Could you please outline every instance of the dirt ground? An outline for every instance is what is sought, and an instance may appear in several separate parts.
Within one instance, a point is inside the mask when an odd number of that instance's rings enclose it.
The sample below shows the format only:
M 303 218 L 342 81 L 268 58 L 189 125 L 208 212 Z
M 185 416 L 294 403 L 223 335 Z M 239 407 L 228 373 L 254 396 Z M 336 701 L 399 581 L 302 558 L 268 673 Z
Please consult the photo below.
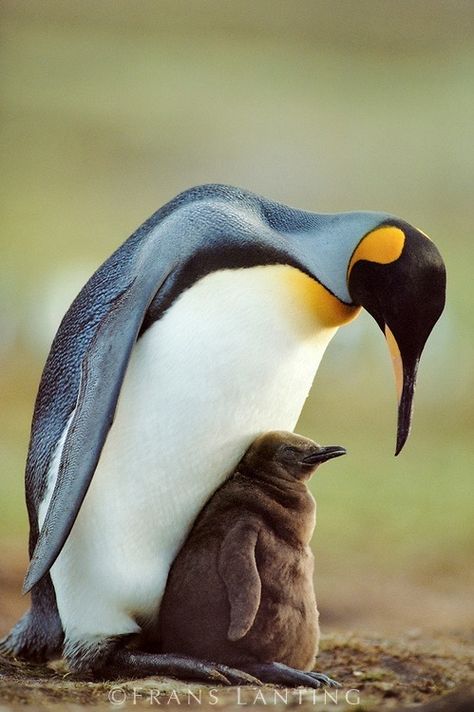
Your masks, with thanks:
M 413 609 L 405 622 L 402 630 L 393 628 L 383 635 L 352 627 L 347 605 L 341 598 L 331 615 L 323 616 L 323 634 L 317 668 L 342 683 L 342 689 L 325 691 L 289 690 L 267 686 L 260 688 L 219 688 L 161 678 L 105 683 L 75 681 L 60 661 L 47 666 L 30 666 L 0 657 L 0 712 L 21 709 L 26 705 L 41 709 L 78 709 L 78 705 L 110 710 L 114 708 L 163 706 L 170 708 L 188 706 L 229 710 L 253 705 L 270 706 L 278 711 L 291 707 L 306 710 L 403 710 L 414 706 L 424 712 L 472 712 L 474 708 L 474 633 L 460 626 L 461 612 L 458 605 L 442 632 L 426 632 L 420 607 L 420 627 L 413 627 L 414 618 Z M 7 631 L 27 606 L 27 600 L 20 597 L 19 590 L 25 562 L 21 553 L 12 554 L 0 580 L 0 637 Z M 381 618 L 374 592 L 366 604 L 368 621 L 372 607 L 377 624 Z M 400 600 L 413 595 L 413 590 L 400 591 Z M 442 600 L 433 600 L 428 606 L 442 606 Z
M 254 705 L 271 706 L 279 711 L 289 707 L 299 707 L 306 712 L 311 709 L 358 710 L 399 710 L 419 704 L 422 710 L 472 711 L 474 707 L 474 679 L 470 642 L 459 636 L 446 636 L 429 639 L 401 639 L 369 638 L 354 633 L 327 636 L 323 641 L 317 669 L 327 671 L 342 683 L 343 688 L 313 691 L 300 689 L 290 690 L 268 686 L 257 688 L 214 687 L 159 678 L 111 683 L 97 683 L 76 681 L 69 676 L 61 662 L 50 667 L 28 666 L 19 662 L 0 659 L 0 699 L 2 712 L 26 704 L 49 709 L 60 703 L 71 705 L 92 705 L 105 708 L 131 706 L 149 707 L 156 705 L 174 708 L 186 706 L 215 707 L 225 710 Z

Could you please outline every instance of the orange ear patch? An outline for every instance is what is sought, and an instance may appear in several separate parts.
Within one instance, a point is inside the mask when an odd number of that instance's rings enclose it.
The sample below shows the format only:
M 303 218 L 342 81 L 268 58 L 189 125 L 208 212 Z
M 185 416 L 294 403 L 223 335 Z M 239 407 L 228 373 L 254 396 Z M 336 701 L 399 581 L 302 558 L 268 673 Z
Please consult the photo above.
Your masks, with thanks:
M 365 260 L 382 264 L 388 264 L 398 259 L 402 252 L 405 241 L 405 235 L 401 229 L 393 226 L 383 226 L 365 235 L 355 250 L 351 258 L 348 269 L 348 278 L 354 265 L 361 260 Z

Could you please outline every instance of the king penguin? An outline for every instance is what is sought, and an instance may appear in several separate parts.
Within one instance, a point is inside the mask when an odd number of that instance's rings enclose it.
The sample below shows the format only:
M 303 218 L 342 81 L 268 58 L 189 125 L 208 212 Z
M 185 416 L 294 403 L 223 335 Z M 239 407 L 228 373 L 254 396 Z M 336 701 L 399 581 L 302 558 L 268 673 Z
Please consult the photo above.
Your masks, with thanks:
M 314 589 L 314 558 L 310 545 L 316 522 L 316 503 L 306 484 L 314 472 L 322 463 L 345 454 L 345 449 L 339 446 L 323 446 L 293 433 L 269 432 L 256 439 L 231 475 L 214 494 L 199 515 L 171 567 L 160 610 L 156 645 L 164 649 L 202 659 L 206 656 L 258 676 L 259 680 L 286 685 L 304 685 L 317 688 L 323 685 L 338 686 L 330 677 L 313 671 L 319 643 L 319 618 Z
M 397 454 L 408 436 L 418 361 L 431 330 L 445 306 L 445 266 L 436 245 L 418 229 L 389 214 L 373 212 L 318 214 L 294 209 L 234 187 L 207 184 L 185 191 L 156 212 L 95 272 L 69 308 L 57 332 L 42 375 L 34 411 L 26 471 L 26 495 L 30 526 L 30 564 L 23 589 L 32 593 L 31 607 L 1 644 L 3 652 L 40 661 L 63 652 L 73 671 L 95 671 L 108 662 L 159 672 L 171 664 L 169 658 L 129 649 L 126 644 L 156 619 L 171 564 L 200 508 L 235 466 L 256 436 L 268 430 L 293 430 L 325 350 L 338 328 L 354 319 L 362 306 L 372 315 L 385 336 L 392 358 L 398 392 Z M 189 670 L 187 661 L 173 660 L 173 670 Z

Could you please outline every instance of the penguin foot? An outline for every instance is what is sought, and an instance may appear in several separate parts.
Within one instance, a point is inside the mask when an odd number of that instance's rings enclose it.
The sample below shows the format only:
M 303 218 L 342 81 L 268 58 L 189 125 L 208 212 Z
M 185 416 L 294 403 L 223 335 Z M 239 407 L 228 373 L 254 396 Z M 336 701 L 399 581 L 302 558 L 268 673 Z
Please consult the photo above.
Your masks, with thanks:
M 194 679 L 213 684 L 228 685 L 249 685 L 260 686 L 261 682 L 250 673 L 232 668 L 226 665 L 202 660 L 186 656 L 173 654 L 154 654 L 125 648 L 117 651 L 108 659 L 106 665 L 96 672 L 95 676 L 104 679 L 109 679 L 127 676 L 134 677 L 142 677 L 152 675 L 161 675 L 174 677 L 180 679 Z
M 61 628 L 40 620 L 32 615 L 32 611 L 27 611 L 12 629 L 9 634 L 0 640 L 0 653 L 6 657 L 19 659 L 35 663 L 43 663 L 53 658 L 61 655 L 63 635 Z
M 301 686 L 318 689 L 323 686 L 334 687 L 341 687 L 340 683 L 321 673 L 309 671 L 303 671 L 292 668 L 281 663 L 273 662 L 275 663 L 251 663 L 245 665 L 245 670 L 256 677 L 263 682 L 273 684 L 291 687 Z

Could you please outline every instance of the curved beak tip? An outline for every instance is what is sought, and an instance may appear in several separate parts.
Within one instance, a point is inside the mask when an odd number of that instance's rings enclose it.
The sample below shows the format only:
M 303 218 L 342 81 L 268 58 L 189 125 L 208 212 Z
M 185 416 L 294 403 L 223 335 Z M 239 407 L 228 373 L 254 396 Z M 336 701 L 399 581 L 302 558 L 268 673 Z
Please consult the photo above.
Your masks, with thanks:
M 399 409 L 397 436 L 395 455 L 396 457 L 400 454 L 408 439 L 411 428 L 412 406 L 413 390 L 404 398 L 402 398 Z
M 402 437 L 404 438 L 398 438 L 394 455 L 395 457 L 399 455 L 401 452 L 406 442 L 407 437 Z
M 398 417 L 397 438 L 395 456 L 398 456 L 407 442 L 411 429 L 415 380 L 416 373 L 414 373 L 405 378 L 398 411 Z

